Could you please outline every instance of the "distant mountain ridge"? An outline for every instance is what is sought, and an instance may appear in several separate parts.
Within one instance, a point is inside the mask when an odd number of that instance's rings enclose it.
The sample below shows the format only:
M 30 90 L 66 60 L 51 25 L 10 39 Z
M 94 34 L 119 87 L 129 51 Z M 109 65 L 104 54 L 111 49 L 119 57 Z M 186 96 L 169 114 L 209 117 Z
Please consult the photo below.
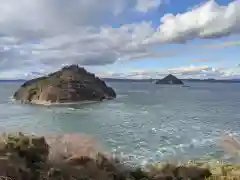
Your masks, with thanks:
M 192 78 L 187 79 L 181 78 L 183 79 L 179 78 L 183 81 L 192 82 L 210 82 L 214 83 L 217 82 L 234 83 L 240 83 L 240 79 L 190 79 Z M 110 81 L 119 82 L 153 82 L 159 80 L 157 79 L 149 79 L 151 78 L 145 79 L 132 79 L 116 78 L 101 78 L 102 80 L 112 82 Z M 27 79 L 0 79 L 0 82 L 21 82 L 28 81 Z
M 215 83 L 219 82 L 228 83 L 240 83 L 240 79 L 220 79 L 222 80 L 214 79 L 181 79 L 182 81 L 189 82 L 206 82 Z M 158 80 L 159 79 L 129 79 L 107 78 L 103 78 L 103 80 L 111 82 L 111 81 L 114 82 L 154 82 Z

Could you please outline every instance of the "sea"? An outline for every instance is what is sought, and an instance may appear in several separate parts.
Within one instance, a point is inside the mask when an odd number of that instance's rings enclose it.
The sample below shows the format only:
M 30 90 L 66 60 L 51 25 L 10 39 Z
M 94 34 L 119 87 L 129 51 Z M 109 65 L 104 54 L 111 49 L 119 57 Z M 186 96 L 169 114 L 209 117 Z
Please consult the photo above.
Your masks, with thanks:
M 20 132 L 43 135 L 49 133 L 75 133 L 86 134 L 95 138 L 110 152 L 118 156 L 124 157 L 128 162 L 142 165 L 155 162 L 159 162 L 171 159 L 175 161 L 185 161 L 191 159 L 208 158 L 232 161 L 232 156 L 223 150 L 218 143 L 221 137 L 228 134 L 238 137 L 240 134 L 240 83 L 223 83 L 193 82 L 185 82 L 186 86 L 164 85 L 158 85 L 147 82 L 105 82 L 110 86 L 114 88 L 117 94 L 117 99 L 96 103 L 68 105 L 60 105 L 50 106 L 21 104 L 12 100 L 12 95 L 23 82 L 0 82 L 0 132 Z

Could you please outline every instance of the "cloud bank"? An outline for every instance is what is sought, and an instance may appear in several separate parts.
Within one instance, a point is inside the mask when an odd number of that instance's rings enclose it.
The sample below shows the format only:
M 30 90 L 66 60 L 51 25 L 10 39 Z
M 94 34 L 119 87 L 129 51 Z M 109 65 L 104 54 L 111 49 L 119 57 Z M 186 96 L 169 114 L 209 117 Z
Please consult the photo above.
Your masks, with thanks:
M 180 78 L 186 78 L 186 79 L 190 78 L 209 79 L 207 78 L 222 79 L 240 79 L 240 75 L 239 73 L 235 73 L 234 68 L 233 69 L 215 68 L 206 65 L 204 66 L 189 66 L 176 68 L 164 69 L 154 70 L 156 71 L 150 70 L 134 70 L 123 73 L 106 72 L 98 75 L 102 76 L 100 77 L 111 78 L 118 78 L 139 79 L 148 79 L 152 78 L 153 79 L 157 79 L 162 78 L 169 74 L 173 74 L 178 76 Z
M 230 3 L 226 6 L 221 6 L 217 4 L 214 0 L 210 0 L 210 1 L 203 5 L 188 12 L 181 14 L 174 15 L 172 14 L 168 14 L 164 15 L 161 19 L 161 23 L 157 30 L 148 38 L 145 41 L 145 43 L 158 43 L 175 42 L 184 43 L 190 40 L 201 38 L 218 38 L 223 36 L 227 36 L 231 34 L 236 34 L 240 32 L 240 24 L 239 26 L 240 19 L 240 15 L 239 11 L 240 7 L 240 1 L 238 0 L 234 1 Z
M 59 0 L 22 0 L 21 2 L 17 0 L 0 0 L 0 64 L 1 76 L 12 70 L 16 71 L 20 69 L 25 71 L 30 70 L 32 71 L 27 73 L 39 72 L 43 69 L 48 70 L 59 68 L 64 64 L 68 64 L 77 63 L 84 66 L 97 66 L 116 63 L 121 61 L 146 58 L 171 56 L 171 52 L 156 51 L 155 48 L 163 44 L 174 43 L 184 43 L 195 39 L 216 38 L 233 34 L 238 34 L 240 31 L 240 0 L 236 0 L 225 6 L 220 6 L 213 0 L 182 14 L 166 14 L 160 18 L 158 27 L 154 28 L 151 21 L 146 21 L 130 24 L 125 24 L 128 16 L 137 13 L 146 13 L 161 5 L 162 0 L 104 0 L 100 1 L 96 0 L 75 0 L 71 1 Z M 125 23 L 118 27 L 113 27 L 112 24 L 117 21 Z

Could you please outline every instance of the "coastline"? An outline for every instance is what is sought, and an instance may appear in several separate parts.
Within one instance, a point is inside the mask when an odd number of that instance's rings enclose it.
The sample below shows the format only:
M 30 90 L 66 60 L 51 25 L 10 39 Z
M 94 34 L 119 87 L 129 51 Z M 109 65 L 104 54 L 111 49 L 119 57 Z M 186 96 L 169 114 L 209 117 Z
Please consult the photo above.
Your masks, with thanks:
M 50 106 L 61 106 L 74 105 L 78 105 L 93 104 L 103 102 L 107 100 L 97 101 L 78 101 L 74 102 L 60 103 L 56 102 L 58 103 L 52 103 L 48 101 L 34 100 L 33 99 L 32 103 L 25 103 L 23 104 L 35 105 Z M 17 100 L 12 96 L 10 97 L 9 98 L 10 101 L 16 103 L 21 101 L 19 100 Z

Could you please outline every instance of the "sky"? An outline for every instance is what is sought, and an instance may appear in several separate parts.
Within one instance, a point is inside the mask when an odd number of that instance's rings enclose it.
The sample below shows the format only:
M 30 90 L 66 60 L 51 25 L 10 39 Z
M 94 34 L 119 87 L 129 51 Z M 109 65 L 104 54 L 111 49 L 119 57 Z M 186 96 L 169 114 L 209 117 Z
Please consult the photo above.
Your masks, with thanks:
M 73 0 L 69 1 L 63 0 L 0 0 L 0 79 L 29 79 L 47 74 L 57 70 L 64 66 L 72 64 L 78 64 L 100 77 L 141 79 L 142 78 L 161 78 L 171 73 L 181 78 L 193 78 L 240 79 L 240 61 L 239 57 L 240 45 L 240 0 L 112 0 Z

